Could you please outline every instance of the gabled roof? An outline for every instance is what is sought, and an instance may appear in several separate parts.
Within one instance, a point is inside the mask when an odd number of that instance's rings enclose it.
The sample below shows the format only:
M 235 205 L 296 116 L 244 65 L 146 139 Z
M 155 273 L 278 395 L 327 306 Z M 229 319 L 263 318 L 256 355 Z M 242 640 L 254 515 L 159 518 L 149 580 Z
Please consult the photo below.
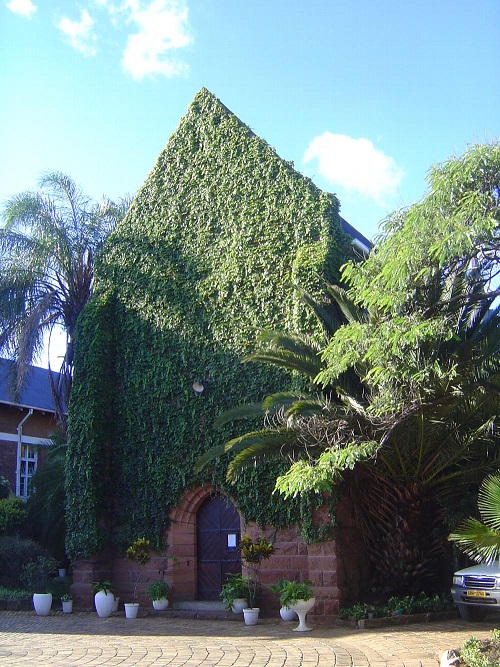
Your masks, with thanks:
M 339 215 L 342 228 L 345 233 L 352 237 L 353 241 L 353 245 L 364 252 L 368 253 L 371 249 L 373 245 L 371 241 L 369 240 L 354 227 L 343 218 Z
M 28 374 L 27 381 L 18 400 L 14 400 L 10 388 L 10 377 L 14 367 L 14 362 L 6 359 L 0 359 L 0 403 L 6 404 L 18 407 L 31 408 L 38 410 L 50 412 L 55 412 L 54 403 L 49 384 L 48 369 L 32 366 Z M 57 382 L 58 373 L 53 372 L 55 382 Z

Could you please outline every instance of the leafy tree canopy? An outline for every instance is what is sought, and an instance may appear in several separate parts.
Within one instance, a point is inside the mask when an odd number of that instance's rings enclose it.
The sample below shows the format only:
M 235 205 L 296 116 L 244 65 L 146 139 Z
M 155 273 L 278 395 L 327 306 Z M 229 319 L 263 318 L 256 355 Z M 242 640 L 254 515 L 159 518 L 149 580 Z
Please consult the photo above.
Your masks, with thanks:
M 443 347 L 459 335 L 460 330 L 469 332 L 469 340 L 474 338 L 474 330 L 500 293 L 498 277 L 500 269 L 500 144 L 472 146 L 464 155 L 432 168 L 429 175 L 429 192 L 422 200 L 410 208 L 396 213 L 387 220 L 374 252 L 361 264 L 348 263 L 343 269 L 343 278 L 350 288 L 349 295 L 358 306 L 370 313 L 369 319 L 338 329 L 323 354 L 326 367 L 318 375 L 319 384 L 329 384 L 350 366 L 355 368 L 374 393 L 370 411 L 377 413 L 400 408 L 410 400 L 423 400 L 453 382 L 458 372 L 456 357 Z

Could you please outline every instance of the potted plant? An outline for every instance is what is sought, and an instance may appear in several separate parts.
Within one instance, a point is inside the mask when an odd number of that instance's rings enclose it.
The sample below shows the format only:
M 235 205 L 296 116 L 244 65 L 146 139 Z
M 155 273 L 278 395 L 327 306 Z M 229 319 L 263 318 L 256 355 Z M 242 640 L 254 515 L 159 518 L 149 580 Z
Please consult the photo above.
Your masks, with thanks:
M 33 603 L 36 614 L 42 616 L 47 616 L 50 612 L 52 601 L 52 594 L 50 591 L 50 583 L 52 578 L 52 574 L 57 570 L 57 561 L 53 558 L 49 556 L 38 556 L 37 560 L 29 562 L 24 565 L 22 570 L 21 579 L 33 595 Z
M 92 591 L 94 595 L 95 608 L 99 617 L 104 618 L 109 617 L 111 614 L 115 597 L 113 588 L 109 580 L 105 580 L 103 581 L 97 581 L 92 583 Z
M 254 606 L 258 583 L 258 579 L 259 569 L 263 560 L 270 558 L 274 551 L 274 547 L 265 537 L 261 537 L 254 540 L 247 535 L 243 535 L 239 546 L 242 558 L 246 566 L 249 570 L 253 571 L 254 575 L 250 580 L 250 584 L 248 588 L 248 607 L 243 609 L 244 619 L 246 625 L 255 625 L 258 621 L 260 608 Z
M 157 610 L 163 610 L 167 609 L 169 603 L 168 598 L 171 586 L 162 579 L 151 583 L 146 590 L 146 594 L 152 602 L 153 608 Z
M 299 619 L 299 625 L 293 631 L 308 631 L 313 629 L 306 624 L 305 620 L 307 613 L 315 603 L 315 599 L 313 595 L 312 585 L 311 581 L 298 582 L 296 581 L 284 580 L 281 585 L 280 598 L 280 603 L 282 607 L 287 607 L 295 611 Z
M 67 593 L 61 596 L 62 608 L 62 609 L 64 613 L 71 613 L 72 611 L 73 600 L 71 594 Z
M 141 577 L 142 567 L 149 562 L 151 557 L 150 552 L 150 541 L 145 538 L 138 538 L 128 548 L 126 554 L 128 559 L 135 564 L 134 571 L 134 583 L 133 602 L 124 603 L 125 611 L 126 618 L 137 618 L 139 608 L 139 604 L 137 601 L 137 592 Z
M 297 613 L 288 606 L 283 606 L 281 603 L 281 594 L 286 585 L 288 581 L 284 579 L 280 578 L 276 584 L 269 587 L 274 592 L 280 594 L 280 603 L 281 605 L 280 610 L 280 615 L 283 621 L 288 622 L 297 619 Z
M 232 613 L 242 613 L 243 609 L 248 607 L 248 600 L 250 596 L 249 590 L 251 583 L 249 578 L 243 576 L 239 573 L 226 573 L 226 582 L 222 585 L 221 590 L 220 597 L 224 604 L 226 609 L 234 612 Z

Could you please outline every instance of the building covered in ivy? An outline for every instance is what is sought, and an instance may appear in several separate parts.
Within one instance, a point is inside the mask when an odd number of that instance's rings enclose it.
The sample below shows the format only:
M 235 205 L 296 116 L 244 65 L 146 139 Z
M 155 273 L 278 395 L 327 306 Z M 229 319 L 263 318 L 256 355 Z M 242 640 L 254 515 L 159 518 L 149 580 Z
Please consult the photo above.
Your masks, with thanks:
M 282 460 L 244 473 L 233 487 L 225 482 L 225 461 L 196 476 L 194 464 L 201 453 L 237 434 L 233 428 L 213 429 L 214 418 L 228 407 L 261 400 L 266 394 L 292 387 L 297 380 L 267 366 L 241 363 L 262 328 L 296 330 L 311 326 L 293 285 L 299 285 L 319 296 L 324 280 L 336 281 L 339 268 L 352 251 L 352 239 L 342 228 L 338 201 L 296 171 L 205 88 L 198 93 L 133 201 L 130 211 L 110 239 L 97 271 L 95 294 L 79 322 L 74 382 L 70 410 L 67 518 L 67 551 L 75 564 L 75 594 L 90 604 L 90 581 L 108 577 L 125 598 L 130 584 L 124 548 L 140 536 L 177 557 L 177 566 L 167 568 L 174 602 L 217 598 L 225 572 L 242 568 L 235 547 L 242 532 L 271 537 L 276 548 L 261 574 L 263 584 L 274 583 L 278 577 L 310 579 L 315 583 L 316 615 L 332 618 L 355 588 L 359 543 L 341 506 L 337 514 L 342 532 L 334 532 L 324 499 L 309 496 L 286 502 L 272 494 L 275 478 L 284 469 Z M 277 598 L 263 587 L 262 607 L 277 607 Z M 164 560 L 154 557 L 145 578 L 156 576 Z

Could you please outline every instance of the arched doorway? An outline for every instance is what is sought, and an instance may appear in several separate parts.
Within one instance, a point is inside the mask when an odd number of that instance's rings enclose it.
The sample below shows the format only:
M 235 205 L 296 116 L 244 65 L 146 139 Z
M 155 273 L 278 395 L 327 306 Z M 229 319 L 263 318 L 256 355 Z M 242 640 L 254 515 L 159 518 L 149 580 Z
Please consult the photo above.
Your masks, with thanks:
M 218 600 L 221 588 L 226 578 L 226 573 L 241 573 L 241 559 L 237 548 L 240 538 L 240 517 L 234 506 L 226 499 L 221 496 L 209 497 L 202 505 L 197 512 L 197 558 L 198 568 L 197 597 L 201 600 Z

